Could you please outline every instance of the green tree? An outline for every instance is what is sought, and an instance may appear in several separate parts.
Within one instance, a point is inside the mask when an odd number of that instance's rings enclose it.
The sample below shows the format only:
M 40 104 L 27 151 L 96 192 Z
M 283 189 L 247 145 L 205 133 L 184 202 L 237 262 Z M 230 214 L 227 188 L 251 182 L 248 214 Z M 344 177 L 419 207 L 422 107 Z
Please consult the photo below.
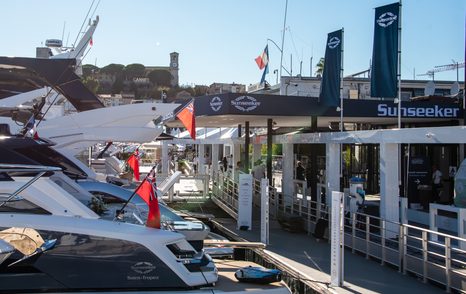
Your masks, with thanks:
M 121 76 L 125 67 L 124 65 L 120 64 L 110 64 L 100 69 L 100 72 L 116 76 Z
M 120 94 L 122 92 L 124 84 L 123 83 L 123 79 L 122 75 L 118 75 L 115 80 L 112 86 L 111 94 Z
M 173 78 L 171 74 L 168 71 L 164 70 L 154 70 L 150 72 L 149 72 L 148 76 L 147 76 L 152 83 L 156 86 L 163 86 L 170 87 L 171 85 L 171 81 Z
M 82 81 L 85 86 L 95 94 L 98 92 L 100 86 L 98 80 L 91 76 L 86 76 L 88 77 L 83 77 Z
M 83 74 L 83 78 L 85 78 L 93 75 L 98 72 L 99 72 L 99 68 L 96 66 L 90 64 L 86 64 L 82 66 Z
M 135 63 L 134 64 L 130 64 L 128 65 L 124 68 L 124 72 L 126 79 L 131 80 L 134 78 L 140 77 L 144 77 L 145 75 L 145 66 L 141 64 Z
M 282 155 L 282 145 L 280 144 L 272 144 L 272 155 Z M 265 144 L 264 143 L 261 147 L 261 154 L 263 155 L 267 155 L 267 145 Z
M 194 91 L 193 96 L 195 97 L 204 96 L 202 95 L 207 95 L 208 89 L 209 89 L 208 86 L 201 85 L 197 85 L 194 87 Z
M 322 77 L 323 72 L 324 68 L 325 59 L 324 58 L 320 58 L 320 59 L 316 66 L 316 70 L 315 75 L 318 77 Z

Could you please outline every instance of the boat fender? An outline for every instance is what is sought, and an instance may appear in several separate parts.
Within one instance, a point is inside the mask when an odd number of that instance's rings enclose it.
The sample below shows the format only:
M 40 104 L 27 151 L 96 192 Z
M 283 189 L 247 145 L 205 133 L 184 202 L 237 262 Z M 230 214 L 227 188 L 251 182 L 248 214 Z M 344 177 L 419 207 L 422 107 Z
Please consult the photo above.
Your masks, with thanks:
M 247 266 L 239 269 L 235 273 L 235 277 L 238 281 L 243 282 L 255 283 L 266 284 L 281 281 L 282 277 L 282 272 L 277 269 L 269 269 L 258 267 Z

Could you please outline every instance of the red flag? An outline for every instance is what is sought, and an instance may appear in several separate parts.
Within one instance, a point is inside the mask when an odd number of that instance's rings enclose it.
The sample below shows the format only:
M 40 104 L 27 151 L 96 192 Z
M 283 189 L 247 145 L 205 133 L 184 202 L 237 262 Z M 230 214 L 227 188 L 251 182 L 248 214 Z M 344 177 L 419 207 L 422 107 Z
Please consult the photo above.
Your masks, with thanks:
M 128 165 L 132 168 L 134 176 L 134 178 L 138 181 L 140 180 L 139 165 L 139 157 L 138 150 L 136 150 L 128 159 L 127 161 Z
M 94 46 L 93 45 L 93 40 L 92 35 L 89 42 L 90 47 Z
M 267 45 L 264 50 L 263 53 L 256 58 L 255 59 L 256 63 L 261 71 L 268 63 L 268 45 Z
M 141 185 L 136 192 L 148 205 L 149 209 L 148 217 L 146 222 L 146 226 L 154 228 L 160 229 L 160 222 L 161 218 L 160 214 L 160 210 L 157 197 L 155 193 L 153 183 L 155 183 L 155 177 L 153 169 L 151 172 Z
M 182 111 L 177 114 L 177 116 L 186 128 L 190 134 L 191 137 L 194 141 L 196 138 L 195 115 L 194 110 L 194 101 L 191 101 Z

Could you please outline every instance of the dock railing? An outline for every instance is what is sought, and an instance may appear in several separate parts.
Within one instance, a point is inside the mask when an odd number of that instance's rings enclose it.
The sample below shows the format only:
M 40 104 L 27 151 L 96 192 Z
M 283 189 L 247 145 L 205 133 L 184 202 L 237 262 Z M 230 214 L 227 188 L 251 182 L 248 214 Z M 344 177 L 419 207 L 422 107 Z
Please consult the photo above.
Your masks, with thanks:
M 466 288 L 466 251 L 461 249 L 461 242 L 466 242 L 466 239 L 451 235 L 408 224 L 390 221 L 358 211 L 354 212 L 347 210 L 344 217 L 344 238 L 345 246 L 355 254 L 360 254 L 381 264 L 393 267 L 403 274 L 409 274 L 419 277 L 425 284 L 429 281 L 438 284 L 444 285 L 446 292 L 453 290 L 464 292 Z M 301 196 L 293 195 L 291 202 L 286 200 L 271 187 L 270 191 L 270 219 L 277 219 L 281 214 L 301 218 L 303 225 L 303 230 L 309 234 L 313 233 L 317 222 L 321 218 L 331 220 L 330 212 L 325 201 L 326 190 L 324 185 L 318 185 L 314 201 L 309 195 Z M 237 217 L 237 207 L 238 196 L 235 182 L 226 175 L 220 175 L 214 179 L 212 194 L 212 199 L 233 217 Z M 255 206 L 261 202 L 253 200 Z M 324 236 L 329 237 L 328 231 Z

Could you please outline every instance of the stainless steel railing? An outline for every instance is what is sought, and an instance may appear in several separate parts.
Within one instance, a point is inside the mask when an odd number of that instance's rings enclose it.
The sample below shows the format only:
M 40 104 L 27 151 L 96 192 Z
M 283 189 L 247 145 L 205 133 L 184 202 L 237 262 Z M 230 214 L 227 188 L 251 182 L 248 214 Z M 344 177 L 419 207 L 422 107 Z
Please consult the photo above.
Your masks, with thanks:
M 466 239 L 407 224 L 385 220 L 379 217 L 359 212 L 351 212 L 347 211 L 344 218 L 344 236 L 345 246 L 354 253 L 363 255 L 368 259 L 373 259 L 384 265 L 391 265 L 396 267 L 401 274 L 413 274 L 422 278 L 423 282 L 431 281 L 444 285 L 447 292 L 453 290 L 466 291 L 466 251 L 460 249 L 461 242 L 466 242 Z M 316 201 L 309 199 L 304 191 L 302 198 L 295 195 L 287 201 L 272 187 L 269 197 L 271 219 L 283 214 L 301 218 L 304 224 L 303 229 L 309 234 L 314 231 L 315 225 L 319 218 L 331 220 L 330 213 L 322 196 L 326 194 L 325 187 L 318 187 Z M 214 179 L 212 194 L 212 199 L 229 210 L 231 215 L 235 217 L 237 210 L 237 198 L 236 183 L 226 176 L 221 175 Z M 255 195 L 258 192 L 255 184 Z
M 36 181 L 46 173 L 49 172 L 60 171 L 62 168 L 55 167 L 34 165 L 14 164 L 0 164 L 0 172 L 9 174 L 10 173 L 30 173 L 37 174 L 15 191 L 13 193 L 9 194 L 8 198 L 0 203 L 0 207 L 1 207 L 10 201 L 17 196 L 23 191 L 33 184 Z

